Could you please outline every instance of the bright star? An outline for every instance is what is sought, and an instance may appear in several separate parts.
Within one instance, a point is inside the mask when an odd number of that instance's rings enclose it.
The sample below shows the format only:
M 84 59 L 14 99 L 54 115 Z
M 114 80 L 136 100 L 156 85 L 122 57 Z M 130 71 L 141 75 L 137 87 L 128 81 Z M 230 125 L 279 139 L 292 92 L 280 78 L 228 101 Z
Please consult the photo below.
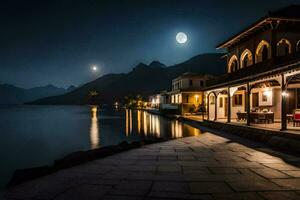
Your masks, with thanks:
M 98 67 L 96 66 L 92 66 L 92 70 L 95 71 L 99 70 L 98 69 Z

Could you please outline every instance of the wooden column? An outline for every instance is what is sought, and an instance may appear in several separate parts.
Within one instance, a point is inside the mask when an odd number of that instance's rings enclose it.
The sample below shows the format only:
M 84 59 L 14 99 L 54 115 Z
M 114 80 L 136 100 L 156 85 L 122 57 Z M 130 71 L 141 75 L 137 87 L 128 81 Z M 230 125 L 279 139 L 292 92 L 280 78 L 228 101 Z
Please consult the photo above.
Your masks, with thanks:
M 287 114 L 286 109 L 286 95 L 282 95 L 283 94 L 285 93 L 286 89 L 284 74 L 282 74 L 281 77 L 282 79 L 281 84 L 281 131 L 287 130 L 287 123 L 286 112 Z
M 230 91 L 230 87 L 228 87 L 228 91 L 227 104 L 228 108 L 227 106 L 228 111 L 227 116 L 227 122 L 230 123 L 231 121 L 231 100 Z
M 207 119 L 209 122 L 209 104 L 210 106 L 209 99 L 209 95 L 211 94 L 208 94 L 207 97 Z
M 250 97 L 251 91 L 249 82 L 247 82 L 246 98 L 246 105 L 247 103 L 246 108 L 247 124 L 249 127 L 250 125 Z
M 215 94 L 214 93 L 215 97 L 215 117 L 214 121 L 218 120 L 217 119 L 217 95 Z

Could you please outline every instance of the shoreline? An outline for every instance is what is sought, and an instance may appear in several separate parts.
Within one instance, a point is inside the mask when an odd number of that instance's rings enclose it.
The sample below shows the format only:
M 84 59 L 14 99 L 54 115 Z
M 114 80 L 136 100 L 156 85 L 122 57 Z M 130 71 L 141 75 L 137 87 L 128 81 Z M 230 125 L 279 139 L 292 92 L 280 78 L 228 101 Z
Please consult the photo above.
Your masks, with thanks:
M 158 143 L 173 139 L 154 138 L 152 139 L 145 139 L 140 141 L 136 141 L 129 143 L 125 140 L 117 145 L 112 145 L 91 150 L 73 152 L 60 159 L 54 161 L 53 165 L 48 165 L 32 168 L 22 169 L 18 169 L 13 173 L 12 177 L 6 186 L 6 189 L 34 179 L 54 173 L 60 170 L 70 168 L 74 166 L 80 165 L 94 160 L 99 159 L 122 152 L 137 148 L 149 144 Z M 264 131 L 257 133 L 253 133 L 253 130 L 246 130 L 252 128 L 246 127 L 241 127 L 247 129 L 239 133 L 240 130 L 234 131 L 234 129 L 228 128 L 229 124 L 218 123 L 216 127 L 216 122 L 209 123 L 209 121 L 198 121 L 191 119 L 186 118 L 182 116 L 172 115 L 163 114 L 156 110 L 139 109 L 152 114 L 158 115 L 171 120 L 177 120 L 198 129 L 206 131 L 211 132 L 218 135 L 226 132 L 236 136 L 256 141 L 269 146 L 271 148 L 293 154 L 300 155 L 299 150 L 293 151 L 293 149 L 287 148 L 282 148 L 282 146 L 277 146 L 278 142 L 273 143 L 267 142 L 274 137 L 279 137 L 277 134 L 273 135 L 269 133 Z M 284 145 L 292 141 L 281 141 Z M 267 140 L 266 138 L 270 138 Z
M 20 169 L 15 170 L 12 177 L 3 189 L 6 189 L 29 181 L 38 178 L 57 172 L 61 170 L 66 169 L 86 163 L 95 160 L 107 157 L 108 156 L 116 154 L 141 147 L 150 144 L 158 143 L 170 140 L 172 139 L 157 138 L 152 139 L 145 139 L 140 141 L 136 141 L 129 143 L 125 140 L 117 145 L 112 145 L 84 151 L 78 151 L 68 154 L 62 158 L 54 161 L 53 165 L 46 165 L 32 168 Z M 0 191 L 0 198 L 1 196 L 1 189 Z

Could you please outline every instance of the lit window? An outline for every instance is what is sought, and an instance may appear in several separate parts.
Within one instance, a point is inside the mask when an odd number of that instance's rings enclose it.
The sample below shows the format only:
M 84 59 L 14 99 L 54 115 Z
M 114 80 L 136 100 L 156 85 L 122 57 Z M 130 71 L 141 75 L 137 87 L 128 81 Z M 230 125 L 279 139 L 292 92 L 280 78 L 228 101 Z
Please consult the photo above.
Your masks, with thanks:
M 219 99 L 219 107 L 222 108 L 223 108 L 223 98 L 221 96 Z
M 215 97 L 214 96 L 210 96 L 210 104 L 215 104 Z
M 242 94 L 236 94 L 238 95 L 234 95 L 233 98 L 233 106 L 241 106 L 242 104 Z

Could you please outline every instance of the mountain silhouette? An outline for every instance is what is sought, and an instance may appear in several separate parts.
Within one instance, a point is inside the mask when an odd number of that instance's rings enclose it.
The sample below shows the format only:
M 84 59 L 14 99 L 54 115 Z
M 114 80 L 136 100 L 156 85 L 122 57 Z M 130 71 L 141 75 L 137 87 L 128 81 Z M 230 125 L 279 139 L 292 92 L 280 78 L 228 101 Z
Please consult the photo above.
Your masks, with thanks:
M 0 84 L 0 104 L 22 104 L 29 101 L 33 101 L 44 97 L 56 95 L 60 95 L 71 91 L 75 89 L 75 87 L 71 85 L 68 89 L 60 88 L 56 87 L 50 84 L 45 86 L 31 88 L 29 89 L 20 88 L 10 84 Z
M 194 57 L 182 63 L 171 66 L 166 66 L 158 61 L 154 61 L 148 65 L 143 63 L 140 63 L 132 69 L 129 73 L 113 74 L 107 74 L 93 81 L 87 83 L 66 94 L 43 98 L 29 103 L 32 104 L 89 104 L 90 95 L 93 91 L 97 92 L 96 102 L 100 104 L 110 104 L 117 101 L 122 102 L 125 96 L 132 95 L 132 96 L 139 95 L 146 97 L 154 93 L 161 92 L 159 91 L 171 89 L 171 80 L 186 72 L 189 72 L 201 74 L 209 74 L 216 75 L 224 73 L 225 69 L 225 60 L 221 58 L 223 54 L 203 54 Z

